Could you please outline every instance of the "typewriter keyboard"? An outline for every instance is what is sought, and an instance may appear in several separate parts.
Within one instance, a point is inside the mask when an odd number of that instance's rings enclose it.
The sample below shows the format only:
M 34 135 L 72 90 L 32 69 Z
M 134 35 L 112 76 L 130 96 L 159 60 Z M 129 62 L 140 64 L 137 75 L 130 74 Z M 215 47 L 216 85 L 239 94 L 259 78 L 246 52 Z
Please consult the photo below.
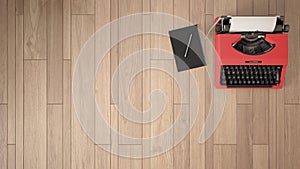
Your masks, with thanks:
M 221 65 L 220 83 L 221 85 L 225 85 L 228 87 L 271 87 L 274 85 L 279 85 L 280 81 L 280 77 L 282 69 L 282 66 L 278 65 L 258 65 L 260 66 L 254 65 L 223 65 L 222 67 Z

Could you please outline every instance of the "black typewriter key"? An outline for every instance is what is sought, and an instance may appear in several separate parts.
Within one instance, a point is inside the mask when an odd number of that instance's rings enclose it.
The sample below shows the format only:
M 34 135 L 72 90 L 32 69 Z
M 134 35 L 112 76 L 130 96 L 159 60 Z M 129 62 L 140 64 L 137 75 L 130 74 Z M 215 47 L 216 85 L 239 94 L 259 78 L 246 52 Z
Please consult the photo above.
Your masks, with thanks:
M 237 80 L 234 80 L 233 83 L 234 84 L 236 85 L 238 83 Z
M 246 85 L 247 84 L 246 80 L 244 80 L 242 81 L 243 85 Z

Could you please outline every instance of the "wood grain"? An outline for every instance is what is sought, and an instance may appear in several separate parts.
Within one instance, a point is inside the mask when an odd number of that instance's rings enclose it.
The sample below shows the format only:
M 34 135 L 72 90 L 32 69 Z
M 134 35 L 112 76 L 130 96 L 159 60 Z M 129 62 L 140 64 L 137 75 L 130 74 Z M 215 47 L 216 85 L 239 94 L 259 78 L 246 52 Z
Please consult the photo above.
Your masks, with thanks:
M 46 52 L 47 44 L 47 38 L 46 17 L 46 0 L 27 0 L 29 1 L 24 1 L 24 59 L 46 59 L 47 57 L 47 50 Z
M 198 69 L 193 69 L 191 72 L 191 77 L 193 76 L 195 79 L 198 85 L 198 94 L 200 97 L 200 103 L 194 103 L 193 99 L 189 102 L 190 106 L 194 104 L 199 104 L 199 113 L 192 129 L 190 132 L 190 157 L 189 161 L 191 169 L 199 168 L 200 169 L 204 169 L 206 164 L 205 163 L 205 144 L 199 144 L 199 135 L 202 129 L 204 122 L 205 118 L 206 106 L 206 97 L 205 92 L 206 94 L 206 87 L 202 87 L 206 85 L 206 79 L 205 77 L 206 71 L 203 67 Z M 204 32 L 205 30 L 206 25 L 205 8 L 205 1 L 201 0 L 191 0 L 190 3 L 190 21 L 194 24 L 198 24 L 198 28 L 202 31 Z M 191 126 L 192 119 L 190 119 L 190 124 Z M 194 78 L 190 78 L 191 81 Z M 192 82 L 189 83 L 192 84 Z
M 236 161 L 237 157 L 236 152 L 236 145 L 215 145 L 214 148 L 214 169 L 236 169 Z
M 227 90 L 226 93 L 226 100 L 225 107 L 222 118 L 214 134 L 214 144 L 236 144 L 236 119 L 237 114 L 236 109 L 236 90 Z
M 189 134 L 177 145 L 176 146 L 174 142 L 174 169 L 190 168 L 190 136 Z M 183 124 L 179 126 L 174 128 L 174 136 L 173 141 L 178 140 L 179 133 L 182 134 L 186 129 L 187 131 L 190 125 L 190 116 L 188 115 L 182 117 L 184 118 L 180 118 L 180 115 L 181 113 L 186 114 L 190 114 L 190 112 L 189 105 L 174 105 L 174 117 L 176 117 L 177 118 L 173 121 L 177 120 L 181 122 Z
M 104 57 L 102 61 L 98 65 L 95 63 L 96 74 L 95 85 L 95 95 L 97 103 L 98 109 L 102 114 L 102 116 L 106 119 L 109 124 L 110 122 L 110 109 L 111 87 L 111 83 L 109 79 L 110 79 L 110 53 L 108 52 Z M 104 26 L 110 22 L 110 11 L 107 9 L 110 9 L 110 4 L 108 0 L 97 0 L 96 3 L 96 7 L 95 24 L 96 30 L 100 29 L 103 25 Z M 103 36 L 97 36 L 95 40 L 95 46 L 103 45 L 103 42 L 108 42 L 107 47 L 111 46 L 110 45 L 110 29 L 105 33 L 107 35 Z M 97 123 L 95 123 L 95 131 L 96 131 L 95 135 L 97 142 L 97 144 L 109 144 L 110 142 L 110 138 L 105 138 L 101 137 L 98 132 L 101 128 L 101 126 Z M 97 52 L 96 50 L 95 56 L 99 57 Z
M 262 89 L 255 89 L 257 90 L 253 90 L 253 128 L 252 133 L 253 131 L 253 144 L 268 144 L 268 134 L 269 124 L 268 126 L 269 120 L 269 94 L 268 90 Z
M 16 85 L 16 76 L 15 78 L 16 72 L 16 44 L 15 39 L 16 41 L 16 20 L 14 19 L 8 19 L 8 37 L 7 41 L 8 47 L 8 95 L 8 144 L 15 144 L 16 130 L 15 125 L 16 127 L 16 113 L 15 109 L 16 105 L 15 106 L 16 99 L 16 95 L 15 91 Z M 8 1 L 8 16 L 15 18 L 15 0 L 10 0 L 12 1 Z
M 24 127 L 23 125 L 24 120 L 23 111 L 23 74 L 24 70 L 23 61 L 23 15 L 18 15 L 16 18 L 16 169 L 23 169 L 23 153 L 24 145 L 23 147 L 24 135 L 23 131 Z
M 46 161 L 47 137 L 47 122 L 46 113 L 47 109 L 46 102 L 47 97 L 46 96 L 46 61 L 42 60 L 41 61 L 31 60 L 25 60 L 24 63 L 24 144 L 24 163 L 24 169 L 46 169 L 47 167 Z
M 252 129 L 253 125 L 252 122 L 252 118 L 253 114 L 251 105 L 238 105 L 237 108 L 237 127 L 238 125 L 237 132 L 237 168 L 250 169 L 254 168 L 253 167 L 253 163 L 252 161 L 253 157 L 252 146 L 253 142 L 252 135 Z
M 16 0 L 16 14 L 19 15 L 23 15 L 24 13 L 24 0 Z
M 151 12 L 161 12 L 171 14 L 173 14 L 174 10 L 174 1 L 172 0 L 163 0 L 165 1 L 157 0 L 151 0 L 150 7 Z M 168 31 L 173 29 L 174 25 L 173 20 L 163 21 L 162 22 L 163 17 L 158 17 L 154 18 L 155 17 L 151 18 L 151 29 L 149 30 L 154 30 L 168 34 Z M 171 52 L 172 50 L 169 38 L 165 36 L 159 35 L 151 35 L 151 48 L 154 48 L 163 49 Z M 161 59 L 164 57 L 163 56 L 159 51 L 158 54 L 154 55 L 155 54 L 151 55 L 151 59 Z M 169 59 L 173 59 L 173 56 L 172 58 L 168 57 L 165 58 Z
M 15 169 L 16 167 L 16 145 L 7 145 L 7 169 Z
M 173 123 L 174 114 L 173 105 L 173 79 L 163 72 L 158 70 L 151 70 L 151 90 L 159 89 L 163 92 L 165 96 L 165 103 L 154 103 L 155 99 L 151 100 L 151 104 L 165 104 L 165 108 L 162 113 L 160 117 L 155 121 L 151 123 L 151 137 L 153 137 L 160 134 L 169 128 Z M 173 168 L 174 164 L 174 160 L 173 159 L 174 155 L 173 150 L 169 150 L 169 151 L 159 156 L 151 158 L 151 168 Z M 173 72 L 173 61 L 169 60 L 152 60 L 150 65 L 155 65 L 158 67 L 163 67 L 167 71 Z M 158 146 L 163 143 L 155 142 L 151 142 L 152 149 L 159 149 L 163 147 Z M 173 144 L 173 137 L 166 137 L 163 141 L 169 144 Z M 156 111 L 158 111 L 156 107 L 151 108 L 151 115 Z
M 95 168 L 105 168 L 110 169 L 111 167 L 111 157 L 110 153 L 105 151 L 105 150 L 101 148 L 102 147 L 103 147 L 107 148 L 108 150 L 110 149 L 110 145 L 100 145 L 102 146 L 100 147 L 101 146 L 95 146 Z
M 277 91 L 277 101 L 276 99 L 277 107 L 277 140 L 276 138 L 277 144 L 277 168 L 280 169 L 284 169 L 284 160 L 280 160 L 280 159 L 284 159 L 285 145 L 285 121 L 284 96 L 284 89 L 281 89 Z
M 119 21 L 116 21 L 116 20 L 119 16 L 119 0 L 110 0 L 110 8 L 111 6 L 110 15 L 110 22 L 112 22 L 115 24 L 111 24 L 110 27 L 110 42 L 111 46 L 110 53 L 110 69 L 111 67 L 110 74 L 110 81 L 111 81 L 115 72 L 116 70 L 117 72 L 117 67 L 119 64 L 119 47 L 117 43 L 114 47 L 112 43 L 114 42 L 118 42 L 119 38 Z M 118 103 L 119 99 L 119 90 L 117 86 L 116 89 L 113 91 L 116 93 L 116 97 L 115 100 L 111 97 L 110 101 L 113 105 L 114 104 Z M 118 79 L 116 80 L 117 84 L 118 84 L 119 77 L 115 77 Z M 118 76 L 118 74 L 114 75 L 117 76 Z
M 269 11 L 269 0 L 252 0 L 254 1 L 253 3 L 253 7 L 254 15 L 259 15 L 257 16 L 264 15 L 268 15 Z
M 62 132 L 63 124 L 63 115 L 63 106 L 61 105 L 48 105 L 47 108 L 47 168 L 50 169 L 62 169 L 63 167 L 63 130 Z
M 277 152 L 277 130 L 277 106 L 276 102 L 277 98 L 277 91 L 275 90 L 270 90 L 269 93 L 269 114 L 268 118 L 269 124 L 269 128 L 268 133 L 269 133 L 268 137 L 269 137 L 268 141 L 269 146 L 269 150 L 268 154 L 269 158 L 269 168 L 276 168 L 277 166 L 276 161 L 277 161 L 276 157 L 277 158 L 276 152 Z
M 72 105 L 71 112 L 72 112 L 71 117 L 71 168 L 94 169 L 94 144 L 85 133 L 81 127 L 79 120 L 78 120 L 76 112 L 75 113 L 74 108 Z M 72 55 L 72 69 L 74 69 L 80 50 L 83 46 L 86 41 L 94 32 L 94 15 L 72 15 L 72 32 L 71 36 L 72 40 L 72 47 L 71 51 Z M 90 65 L 93 66 L 95 65 Z
M 300 117 L 299 110 L 300 112 L 300 106 L 298 105 L 286 105 L 285 108 L 285 135 L 286 137 L 285 142 L 284 161 L 284 168 L 295 169 L 300 165 L 300 160 L 299 162 L 300 154 L 300 146 L 299 148 L 300 136 L 299 131 L 300 125 L 298 121 Z
M 190 0 L 185 2 L 178 0 L 136 0 L 132 1 L 106 0 L 59 0 L 55 1 L 37 0 L 1 0 L 0 5 L 0 31 L 3 35 L 0 40 L 0 169 L 49 169 L 53 168 L 76 169 L 124 169 L 139 168 L 148 169 L 152 168 L 217 169 L 221 168 L 264 169 L 296 169 L 299 165 L 300 152 L 298 144 L 300 140 L 299 131 L 299 93 L 295 92 L 299 85 L 300 77 L 297 71 L 299 66 L 299 41 L 300 13 L 298 9 L 299 4 L 298 0 Z M 179 93 L 172 77 L 156 70 L 147 70 L 137 76 L 131 84 L 130 98 L 135 107 L 143 111 L 149 110 L 151 102 L 150 91 L 159 88 L 166 93 L 166 109 L 158 120 L 144 125 L 129 122 L 121 117 L 115 108 L 119 103 L 119 97 L 115 100 L 110 99 L 110 81 L 100 81 L 104 79 L 112 79 L 113 73 L 121 62 L 134 52 L 153 47 L 171 51 L 170 38 L 151 34 L 131 37 L 112 47 L 103 63 L 105 67 L 99 67 L 97 78 L 98 82 L 97 99 L 105 110 L 107 120 L 113 129 L 124 134 L 140 138 L 153 137 L 169 128 L 178 117 L 180 106 L 188 113 L 188 106 L 199 104 L 200 108 L 196 122 L 188 136 L 173 149 L 157 157 L 139 159 L 119 157 L 103 150 L 93 142 L 83 131 L 72 106 L 72 73 L 81 48 L 89 37 L 102 26 L 122 16 L 144 12 L 145 19 L 133 22 L 138 25 L 135 29 L 152 30 L 157 29 L 167 31 L 184 25 L 173 20 L 163 23 L 151 17 L 147 12 L 163 12 L 185 18 L 198 25 L 201 31 L 206 32 L 213 24 L 215 16 L 222 15 L 285 15 L 287 23 L 291 25 L 289 36 L 289 61 L 284 88 L 279 90 L 243 89 L 228 91 L 226 107 L 222 120 L 213 136 L 205 144 L 199 144 L 199 135 L 210 106 L 210 83 L 205 69 L 194 69 L 190 73 L 196 77 L 200 98 L 200 103 L 194 103 L 188 99 L 181 102 L 180 98 L 189 92 Z M 151 147 L 142 147 L 141 141 L 128 145 L 124 142 L 119 142 L 118 135 L 113 138 L 102 139 L 103 146 L 116 152 L 127 152 L 132 155 L 136 151 L 142 155 L 143 151 L 150 151 Z M 176 71 L 172 57 L 162 59 L 163 55 L 155 55 L 143 55 L 130 66 L 160 65 Z M 107 41 L 117 41 L 121 35 L 130 29 L 124 22 L 120 22 L 107 33 Z M 173 135 L 164 141 L 173 142 L 178 133 L 176 128 Z M 179 119 L 190 123 L 192 119 Z M 178 131 L 189 126 L 185 124 Z M 211 33 L 208 38 L 214 38 Z M 117 81 L 117 85 L 123 86 Z
M 8 54 L 7 48 L 8 44 L 7 43 L 8 37 L 6 36 L 2 36 L 0 40 L 0 103 L 7 103 L 8 97 L 7 99 L 8 81 L 7 73 L 8 71 L 8 67 L 7 62 L 8 58 L 7 54 Z M 8 31 L 7 28 L 8 24 L 7 19 L 7 11 L 8 13 L 7 5 L 7 1 L 0 1 L 0 31 L 1 35 L 7 35 Z
M 119 145 L 119 151 L 124 151 L 129 153 L 129 155 L 126 159 L 125 157 L 120 157 L 119 160 L 119 169 L 127 168 L 130 169 L 138 169 L 142 168 L 142 160 L 138 159 L 131 158 L 133 157 L 130 155 L 134 153 L 132 152 L 137 152 L 141 153 L 138 155 L 142 155 L 142 149 L 141 145 Z
M 63 24 L 63 58 L 66 59 L 71 59 L 71 40 L 71 0 L 63 0 Z
M 62 140 L 63 148 L 63 169 L 71 169 L 71 61 L 69 60 L 64 60 L 63 63 L 63 105 L 62 120 L 63 118 L 62 134 L 63 142 Z
M 269 158 L 268 154 L 269 152 L 268 145 L 253 145 L 253 169 L 269 169 Z
M 119 71 L 119 82 L 121 82 L 127 79 L 134 78 L 130 83 L 130 87 L 128 93 L 130 94 L 127 96 L 133 107 L 135 107 L 138 111 L 142 111 L 142 102 L 141 104 L 142 96 L 142 76 L 133 76 L 135 72 L 132 71 L 132 67 L 137 67 L 142 65 L 142 59 L 141 54 L 137 58 L 133 59 L 131 63 L 124 65 L 124 71 Z M 130 55 L 142 49 L 142 35 L 137 35 L 126 39 L 119 44 L 119 64 L 120 64 L 131 56 Z M 125 135 L 137 138 L 142 138 L 142 126 L 137 123 L 134 123 L 120 115 L 119 120 L 119 131 Z M 124 16 L 138 12 L 142 12 L 142 1 L 140 0 L 128 1 L 130 0 L 119 1 L 119 15 Z M 128 21 L 132 24 L 130 24 L 121 20 L 119 24 L 119 37 L 124 37 L 130 30 L 142 31 L 142 18 L 136 18 Z M 124 98 L 119 97 L 118 106 L 125 111 L 121 113 L 127 114 L 130 113 L 128 107 L 122 99 Z M 135 143 L 128 142 L 120 137 L 119 144 L 142 144 L 140 139 Z M 123 92 L 127 90 L 123 84 L 119 83 L 119 92 Z
M 7 106 L 5 105 L 0 105 L 0 163 L 1 161 L 0 169 L 7 169 L 7 136 Z
M 174 78 L 175 76 L 174 83 L 174 103 L 179 104 L 189 104 L 190 93 L 190 89 L 189 85 L 190 77 L 188 73 L 174 73 Z M 188 22 L 190 17 L 189 8 L 190 8 L 189 3 L 185 2 L 186 1 L 174 0 L 174 14 L 177 18 L 178 17 L 185 19 L 187 23 Z M 179 28 L 189 26 L 189 24 L 184 23 L 175 18 L 174 21 L 174 28 Z M 181 86 L 178 86 L 178 85 L 175 79 L 179 79 L 183 82 Z
M 253 4 L 254 0 L 237 0 L 237 14 L 240 15 L 252 15 L 253 13 L 253 9 L 254 5 Z
M 212 168 L 214 167 L 214 163 L 213 161 L 214 157 L 213 150 L 214 142 L 214 138 L 213 136 L 209 138 L 208 139 L 205 143 L 205 168 Z M 208 115 L 209 111 L 210 113 L 211 99 L 212 99 L 211 96 L 212 92 L 210 79 L 209 74 L 205 72 L 205 113 L 205 119 L 207 119 Z M 214 23 L 214 15 L 210 14 L 207 14 L 205 20 L 205 34 L 207 34 L 210 28 Z M 207 36 L 211 41 L 213 41 L 213 37 L 212 34 Z M 207 133 L 206 129 L 205 132 L 206 133 Z M 214 120 L 214 116 L 213 119 L 211 120 Z M 213 114 L 213 109 L 212 112 Z
M 94 14 L 94 0 L 83 0 L 85 1 L 79 0 L 71 0 L 72 4 L 72 14 Z
M 287 68 L 287 72 L 285 80 L 286 84 L 285 89 L 285 103 L 298 104 L 300 103 L 300 96 L 299 92 L 295 92 L 295 90 L 299 85 L 300 87 L 300 75 L 298 72 L 297 68 L 299 68 L 300 61 L 299 58 L 300 52 L 299 48 L 300 44 L 299 30 L 295 29 L 291 29 L 289 32 L 289 42 L 288 40 L 289 48 L 288 52 L 289 54 L 289 60 L 290 60 L 289 64 Z M 290 1 L 286 0 L 288 1 L 285 1 L 285 12 L 286 22 L 290 24 L 291 25 L 299 26 L 300 24 L 299 18 L 300 14 L 298 7 L 294 4 L 298 2 L 299 1 L 294 0 L 290 0 Z
M 63 0 L 57 0 L 53 1 L 47 1 L 47 7 L 46 11 L 47 15 L 47 68 L 47 103 L 62 103 L 63 98 L 62 94 L 63 92 L 62 90 L 63 86 L 62 82 L 63 60 L 63 26 L 62 22 L 63 18 Z

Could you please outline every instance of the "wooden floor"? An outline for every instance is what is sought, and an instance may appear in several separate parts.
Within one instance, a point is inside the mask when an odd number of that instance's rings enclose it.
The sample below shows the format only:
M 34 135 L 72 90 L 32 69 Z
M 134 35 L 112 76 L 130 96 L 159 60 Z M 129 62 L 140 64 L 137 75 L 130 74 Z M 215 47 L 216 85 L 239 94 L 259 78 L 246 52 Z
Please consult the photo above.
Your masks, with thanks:
M 161 168 L 178 169 L 298 169 L 300 165 L 300 91 L 300 38 L 299 34 L 300 22 L 300 1 L 296 0 L 47 0 L 0 0 L 0 162 L 0 169 L 136 169 Z M 123 158 L 107 153 L 89 139 L 82 130 L 72 106 L 71 97 L 71 83 L 72 71 L 80 50 L 88 38 L 100 27 L 119 17 L 138 12 L 163 12 L 179 16 L 198 24 L 200 29 L 205 32 L 212 26 L 214 17 L 221 15 L 285 15 L 287 23 L 291 25 L 289 36 L 289 62 L 284 89 L 278 90 L 257 89 L 249 90 L 228 90 L 225 112 L 217 131 L 205 144 L 198 144 L 199 134 L 209 106 L 208 100 L 201 102 L 206 106 L 201 109 L 195 125 L 189 135 L 176 147 L 159 156 L 142 159 Z M 152 89 L 161 88 L 166 94 L 166 110 L 160 118 L 151 124 L 141 125 L 129 122 L 120 116 L 114 107 L 119 102 L 110 99 L 110 83 L 109 79 L 119 63 L 131 53 L 146 48 L 155 47 L 171 50 L 168 38 L 151 35 L 144 35 L 129 38 L 114 46 L 104 61 L 104 65 L 98 72 L 96 85 L 100 85 L 98 100 L 105 110 L 105 116 L 110 125 L 121 133 L 135 137 L 145 137 L 154 136 L 171 126 L 178 113 L 180 107 L 188 106 L 189 102 L 181 102 L 174 80 L 164 73 L 154 70 L 145 71 L 134 79 L 130 96 L 133 103 L 141 111 L 149 108 L 149 94 Z M 210 86 L 206 72 L 202 69 L 192 70 L 199 83 L 199 93 L 209 99 Z M 119 151 L 136 151 L 142 146 L 138 143 L 130 145 L 119 139 Z M 172 69 L 175 61 L 166 59 L 162 60 L 157 56 L 151 56 L 151 60 L 142 60 L 146 62 L 163 64 Z M 178 27 L 177 23 L 171 23 L 170 29 Z M 111 33 L 111 40 L 118 37 L 116 33 Z M 104 146 L 111 146 L 107 142 Z

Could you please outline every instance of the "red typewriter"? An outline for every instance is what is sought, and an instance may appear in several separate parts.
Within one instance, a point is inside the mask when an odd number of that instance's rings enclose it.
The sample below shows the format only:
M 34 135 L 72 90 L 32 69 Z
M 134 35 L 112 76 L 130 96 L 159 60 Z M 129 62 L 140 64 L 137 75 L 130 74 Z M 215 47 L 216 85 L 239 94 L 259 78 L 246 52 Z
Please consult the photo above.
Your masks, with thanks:
M 222 16 L 216 18 L 215 33 L 215 47 L 216 51 L 215 60 L 215 83 L 217 88 L 282 88 L 286 71 L 286 67 L 288 63 L 288 37 L 289 25 L 284 25 L 284 17 L 280 16 Z

